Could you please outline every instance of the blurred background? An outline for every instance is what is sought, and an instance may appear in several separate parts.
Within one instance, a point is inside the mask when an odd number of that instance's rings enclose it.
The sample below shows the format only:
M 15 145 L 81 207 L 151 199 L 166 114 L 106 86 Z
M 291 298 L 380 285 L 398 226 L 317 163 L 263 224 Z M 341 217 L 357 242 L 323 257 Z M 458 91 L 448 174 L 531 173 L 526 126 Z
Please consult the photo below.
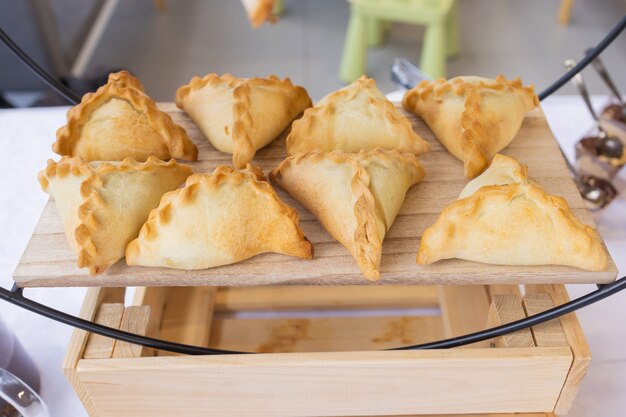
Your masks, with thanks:
M 39 63 L 58 77 L 67 80 L 81 93 L 94 88 L 90 83 L 99 84 L 103 75 L 114 69 L 127 69 L 139 76 L 148 93 L 157 101 L 173 101 L 175 90 L 195 75 L 230 72 L 238 76 L 288 75 L 295 83 L 304 85 L 315 100 L 344 85 L 338 76 L 350 13 L 350 3 L 344 0 L 286 0 L 278 22 L 264 24 L 256 29 L 252 28 L 241 2 L 219 0 L 106 0 L 0 0 L 0 26 Z M 500 73 L 510 77 L 521 76 L 524 83 L 533 83 L 539 92 L 564 72 L 563 60 L 569 57 L 580 58 L 586 48 L 598 42 L 626 12 L 626 0 L 578 0 L 572 3 L 569 23 L 558 23 L 559 9 L 569 0 L 458 0 L 459 53 L 447 60 L 446 77 L 468 74 L 492 77 Z M 380 45 L 368 48 L 366 74 L 375 78 L 382 91 L 387 93 L 396 89 L 390 78 L 390 67 L 394 57 L 405 57 L 418 66 L 426 26 L 392 22 Z M 9 103 L 19 106 L 56 103 L 53 98 L 39 95 L 46 87 L 15 58 L 4 45 L 0 45 L 0 91 Z M 626 42 L 618 40 L 602 55 L 618 86 L 626 84 Z M 587 70 L 590 93 L 605 94 L 605 89 L 596 75 Z M 574 93 L 574 89 L 568 84 L 561 93 Z M 78 64 L 78 77 L 70 77 Z

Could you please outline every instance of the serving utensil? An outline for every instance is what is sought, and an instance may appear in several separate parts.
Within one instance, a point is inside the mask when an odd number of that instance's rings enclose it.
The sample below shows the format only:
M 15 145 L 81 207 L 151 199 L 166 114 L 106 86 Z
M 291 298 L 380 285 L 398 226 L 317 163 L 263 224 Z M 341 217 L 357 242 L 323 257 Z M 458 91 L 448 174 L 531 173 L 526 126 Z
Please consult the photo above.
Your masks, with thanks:
M 602 155 L 611 158 L 621 158 L 624 151 L 623 143 L 617 138 L 607 132 L 602 126 L 599 118 L 592 105 L 589 94 L 581 74 L 579 73 L 572 78 L 572 82 L 577 88 L 594 120 L 598 132 L 596 144 L 598 155 Z M 572 68 L 576 65 L 576 61 L 572 59 L 567 59 L 564 64 L 568 70 Z
M 601 116 L 611 119 L 617 120 L 623 123 L 626 123 L 626 104 L 624 101 L 620 92 L 613 81 L 600 58 L 596 57 L 592 62 L 592 65 L 606 85 L 612 94 L 617 103 L 611 104 L 604 109 Z
M 578 188 L 583 198 L 588 204 L 591 210 L 598 210 L 609 204 L 618 193 L 609 180 L 617 173 L 620 167 L 614 166 L 602 159 L 618 159 L 622 157 L 624 151 L 622 141 L 610 134 L 603 128 L 591 102 L 589 94 L 580 72 L 572 78 L 572 82 L 577 88 L 595 122 L 598 134 L 594 136 L 586 137 L 576 144 L 576 153 L 577 169 L 571 166 L 568 161 L 568 166 L 571 170 Z M 568 70 L 576 66 L 576 60 L 569 59 L 563 63 Z
M 410 89 L 417 85 L 421 81 L 425 79 L 427 80 L 431 80 L 431 78 L 414 65 L 406 58 L 395 58 L 391 68 L 391 79 L 399 88 L 406 89 Z

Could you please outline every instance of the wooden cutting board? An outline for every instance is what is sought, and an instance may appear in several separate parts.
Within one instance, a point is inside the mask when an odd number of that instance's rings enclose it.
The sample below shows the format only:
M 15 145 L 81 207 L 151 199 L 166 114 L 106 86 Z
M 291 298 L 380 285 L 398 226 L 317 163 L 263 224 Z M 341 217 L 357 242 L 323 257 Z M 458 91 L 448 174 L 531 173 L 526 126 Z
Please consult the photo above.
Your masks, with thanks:
M 272 253 L 259 255 L 240 263 L 206 270 L 188 271 L 163 268 L 127 267 L 123 258 L 101 275 L 92 278 L 85 269 L 77 268 L 75 254 L 67 242 L 60 217 L 52 200 L 47 205 L 13 275 L 15 281 L 20 287 L 65 286 L 191 286 L 200 285 L 219 286 L 309 284 L 369 284 L 346 249 L 331 237 L 310 213 L 282 190 L 277 188 L 280 197 L 299 212 L 302 229 L 315 248 L 314 260 L 302 260 Z M 610 256 L 607 271 L 589 272 L 571 267 L 553 266 L 498 266 L 453 259 L 442 261 L 426 266 L 417 266 L 415 259 L 422 232 L 435 221 L 443 209 L 456 199 L 467 182 L 463 175 L 463 164 L 446 151 L 421 119 L 407 113 L 415 130 L 431 144 L 431 152 L 419 158 L 426 172 L 423 182 L 409 190 L 402 209 L 384 240 L 380 284 L 420 284 L 425 283 L 458 284 L 531 283 L 607 283 L 616 279 L 617 269 Z M 538 108 L 528 114 L 516 138 L 502 153 L 514 157 L 529 167 L 529 175 L 550 193 L 563 196 L 579 219 L 595 228 L 595 224 L 574 184 L 542 111 Z M 176 122 L 184 127 L 199 149 L 199 161 L 191 164 L 196 172 L 212 172 L 218 165 L 231 164 L 231 155 L 218 152 L 208 142 L 193 122 L 170 102 L 158 106 L 170 114 Z M 284 139 L 286 131 L 281 137 L 257 153 L 254 162 L 267 173 L 286 156 Z

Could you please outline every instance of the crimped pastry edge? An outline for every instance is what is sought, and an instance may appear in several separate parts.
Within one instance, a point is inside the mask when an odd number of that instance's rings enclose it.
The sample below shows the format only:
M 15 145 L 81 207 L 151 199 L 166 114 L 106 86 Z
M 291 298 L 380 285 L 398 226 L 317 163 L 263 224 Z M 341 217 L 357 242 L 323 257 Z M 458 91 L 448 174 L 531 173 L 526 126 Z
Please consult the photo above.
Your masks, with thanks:
M 293 165 L 297 165 L 305 161 L 314 163 L 320 160 L 329 160 L 336 164 L 349 164 L 354 167 L 355 173 L 351 183 L 353 193 L 357 196 L 355 200 L 354 211 L 357 222 L 357 228 L 354 235 L 355 247 L 355 257 L 359 266 L 367 279 L 371 281 L 377 281 L 380 277 L 380 257 L 372 254 L 381 255 L 383 237 L 379 235 L 374 214 L 376 210 L 376 204 L 373 194 L 369 188 L 370 182 L 370 176 L 366 168 L 362 166 L 361 162 L 375 158 L 382 160 L 396 162 L 413 167 L 416 173 L 412 182 L 417 183 L 424 177 L 424 171 L 415 155 L 408 152 L 400 152 L 396 150 L 386 150 L 379 147 L 372 150 L 355 153 L 348 153 L 338 150 L 327 152 L 316 150 L 308 152 L 299 153 L 289 156 L 280 163 L 278 167 L 274 168 L 269 175 L 271 182 L 280 186 L 282 171 Z M 384 225 L 388 228 L 391 225 Z
M 233 90 L 233 116 L 232 137 L 234 148 L 232 160 L 235 167 L 244 168 L 253 158 L 256 152 L 249 133 L 252 127 L 252 117 L 249 112 L 250 104 L 250 95 L 251 89 L 260 86 L 277 86 L 292 89 L 297 96 L 304 97 L 308 100 L 307 108 L 312 105 L 311 99 L 304 87 L 294 85 L 288 77 L 281 79 L 275 75 L 270 75 L 266 78 L 240 78 L 227 73 L 220 76 L 214 72 L 201 77 L 194 76 L 189 83 L 177 88 L 175 102 L 178 108 L 185 110 L 184 102 L 186 97 L 193 92 L 206 87 L 215 87 L 224 84 Z
M 486 135 L 481 123 L 478 123 L 482 98 L 480 92 L 485 89 L 493 91 L 513 91 L 518 92 L 523 96 L 523 100 L 532 102 L 532 106 L 527 111 L 539 105 L 538 97 L 534 94 L 534 85 L 523 86 L 520 77 L 508 81 L 501 73 L 493 80 L 486 79 L 475 83 L 467 82 L 461 76 L 448 80 L 440 78 L 433 81 L 423 80 L 416 86 L 404 95 L 402 103 L 405 109 L 417 114 L 415 107 L 417 100 L 427 100 L 432 94 L 437 99 L 441 99 L 445 94 L 450 93 L 459 96 L 465 96 L 464 109 L 461 116 L 461 146 L 465 155 L 464 164 L 464 174 L 466 178 L 476 178 L 489 164 L 489 156 L 482 147 L 480 143 L 480 138 Z
M 563 197 L 551 195 L 544 191 L 540 186 L 529 181 L 502 185 L 483 186 L 471 195 L 463 199 L 457 200 L 446 207 L 442 212 L 435 223 L 427 228 L 422 236 L 416 259 L 417 265 L 427 265 L 445 258 L 431 257 L 428 245 L 423 244 L 429 240 L 440 220 L 446 218 L 454 211 L 461 210 L 465 213 L 478 211 L 493 194 L 501 196 L 506 193 L 508 199 L 511 200 L 521 195 L 533 197 L 527 199 L 537 202 L 541 205 L 555 208 L 554 215 L 561 217 L 575 228 L 583 232 L 596 244 L 602 247 L 593 228 L 583 223 L 574 216 L 567 202 Z M 592 271 L 602 271 L 607 269 L 607 261 L 605 250 L 600 250 L 604 257 L 598 261 Z
M 301 118 L 293 122 L 291 131 L 287 137 L 286 142 L 287 151 L 290 155 L 297 152 L 291 151 L 297 138 L 307 137 L 311 136 L 314 126 L 320 119 L 322 120 L 332 116 L 335 110 L 337 101 L 344 99 L 351 100 L 365 89 L 373 88 L 378 90 L 375 80 L 363 75 L 348 86 L 333 92 L 324 97 L 321 104 L 306 109 Z M 394 131 L 395 135 L 413 137 L 415 142 L 424 150 L 414 153 L 418 155 L 424 154 L 430 151 L 430 145 L 418 134 L 413 129 L 410 121 L 405 116 L 401 114 L 391 102 L 385 98 L 381 100 L 370 96 L 370 104 L 381 111 L 382 116 L 389 122 L 391 127 Z
M 108 82 L 95 92 L 85 94 L 82 98 L 80 103 L 70 109 L 67 113 L 67 123 L 56 131 L 56 140 L 52 146 L 52 150 L 56 153 L 63 156 L 73 156 L 73 149 L 80 136 L 80 132 L 84 123 L 88 120 L 92 112 L 101 105 L 113 98 L 125 100 L 138 110 L 145 114 L 146 118 L 152 127 L 158 131 L 172 158 L 196 161 L 198 154 L 197 147 L 193 144 L 182 127 L 176 124 L 168 114 L 159 110 L 153 100 L 143 92 L 143 87 L 137 78 L 126 71 L 109 74 Z
M 92 234 L 101 225 L 95 215 L 96 210 L 105 204 L 98 191 L 102 184 L 101 176 L 113 172 L 138 171 L 150 171 L 160 167 L 188 169 L 190 174 L 194 171 L 188 165 L 180 164 L 175 160 L 163 161 L 155 157 L 150 157 L 144 162 L 138 162 L 132 158 L 126 158 L 118 163 L 97 161 L 97 167 L 79 157 L 72 157 L 64 156 L 57 162 L 51 159 L 47 160 L 47 167 L 38 173 L 38 179 L 43 190 L 48 192 L 49 180 L 54 177 L 62 178 L 68 175 L 85 175 L 86 179 L 81 184 L 80 191 L 83 202 L 78 209 L 79 223 L 75 230 L 75 236 L 78 257 L 77 264 L 79 268 L 88 267 L 91 275 L 98 275 L 106 270 L 111 264 L 99 264 L 97 247 L 93 241 Z
M 238 186 L 247 181 L 259 192 L 270 196 L 280 210 L 280 214 L 286 216 L 292 223 L 300 241 L 306 244 L 301 245 L 301 251 L 297 256 L 303 259 L 312 259 L 314 254 L 313 247 L 300 227 L 299 218 L 297 211 L 283 202 L 270 184 L 260 168 L 248 163 L 244 169 L 237 169 L 227 166 L 218 166 L 211 174 L 205 173 L 194 174 L 188 177 L 184 187 L 176 190 L 169 191 L 162 196 L 159 206 L 150 212 L 148 219 L 141 229 L 137 238 L 128 245 L 126 251 L 127 262 L 139 256 L 139 240 L 151 241 L 158 238 L 158 227 L 169 223 L 174 204 L 193 204 L 199 187 L 202 183 L 212 189 L 216 189 L 227 183 Z

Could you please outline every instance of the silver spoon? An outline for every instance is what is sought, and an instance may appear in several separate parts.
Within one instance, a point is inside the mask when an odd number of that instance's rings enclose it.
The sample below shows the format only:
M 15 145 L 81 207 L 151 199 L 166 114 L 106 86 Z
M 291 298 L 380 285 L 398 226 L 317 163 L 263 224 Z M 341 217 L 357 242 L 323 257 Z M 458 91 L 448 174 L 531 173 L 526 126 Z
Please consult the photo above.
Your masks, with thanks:
M 580 73 L 577 73 L 572 79 L 572 83 L 576 86 L 596 124 L 599 133 L 598 136 L 599 140 L 596 146 L 597 151 L 599 155 L 603 155 L 612 158 L 621 158 L 624 150 L 623 143 L 618 139 L 608 134 L 602 127 L 600 123 L 600 120 L 593 108 L 586 86 Z M 569 70 L 576 65 L 576 61 L 572 59 L 569 59 L 564 62 L 565 67 Z

